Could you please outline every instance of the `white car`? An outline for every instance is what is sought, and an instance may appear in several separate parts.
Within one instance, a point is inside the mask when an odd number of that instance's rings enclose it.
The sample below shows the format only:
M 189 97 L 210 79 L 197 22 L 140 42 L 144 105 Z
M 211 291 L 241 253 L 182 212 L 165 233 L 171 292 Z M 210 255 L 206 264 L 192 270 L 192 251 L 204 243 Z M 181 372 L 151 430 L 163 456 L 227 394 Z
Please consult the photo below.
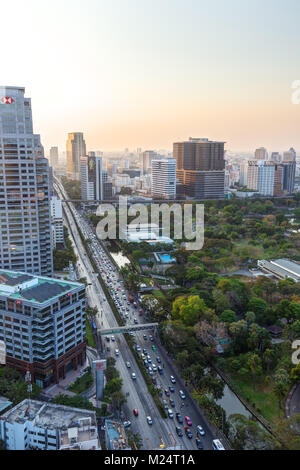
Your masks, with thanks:
M 130 362 L 127 362 L 126 364 L 128 369 L 132 367 L 131 366 Z
M 150 416 L 147 416 L 147 419 L 146 417 L 148 425 L 152 425 L 152 420 Z
M 180 389 L 179 394 L 181 398 L 181 399 L 185 399 L 186 397 L 183 391 L 181 390 Z
M 174 376 L 171 376 L 170 379 L 172 384 L 176 384 L 176 380 Z
M 197 432 L 202 436 L 206 435 L 205 434 L 205 432 L 203 428 L 201 427 L 203 426 L 198 425 L 197 428 Z
M 124 428 L 127 428 L 131 426 L 131 422 L 129 421 L 125 421 L 123 424 Z
M 114 342 L 115 341 L 115 337 L 113 336 L 111 336 L 111 341 Z
M 135 380 L 136 380 L 136 374 L 134 373 L 132 373 L 132 379 Z
M 119 350 L 117 348 L 115 351 L 116 356 L 119 356 Z

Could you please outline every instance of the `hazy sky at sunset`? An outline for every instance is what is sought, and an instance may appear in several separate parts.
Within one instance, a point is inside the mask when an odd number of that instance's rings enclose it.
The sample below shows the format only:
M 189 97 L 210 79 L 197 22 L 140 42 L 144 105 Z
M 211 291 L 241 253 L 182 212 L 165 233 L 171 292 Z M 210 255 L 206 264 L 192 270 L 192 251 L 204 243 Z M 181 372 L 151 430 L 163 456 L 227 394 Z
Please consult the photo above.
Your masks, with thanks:
M 173 141 L 191 136 L 225 140 L 230 150 L 251 150 L 262 145 L 271 150 L 281 150 L 294 146 L 300 153 L 300 106 L 291 105 L 291 83 L 300 78 L 300 0 L 50 0 L 16 0 L 12 2 L 0 0 L 1 10 L 0 40 L 1 52 L 0 81 L 2 85 L 26 86 L 27 95 L 33 98 L 34 131 L 41 134 L 45 148 L 57 144 L 64 151 L 67 132 L 84 131 L 89 150 L 135 148 L 172 148 Z

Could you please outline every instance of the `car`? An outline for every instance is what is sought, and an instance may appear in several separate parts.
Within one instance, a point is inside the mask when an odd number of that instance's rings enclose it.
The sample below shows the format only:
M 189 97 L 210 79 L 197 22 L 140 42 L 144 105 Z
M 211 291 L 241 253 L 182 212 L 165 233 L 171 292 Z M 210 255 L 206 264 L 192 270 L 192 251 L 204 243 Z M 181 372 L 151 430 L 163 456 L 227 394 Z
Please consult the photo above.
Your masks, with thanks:
M 147 338 L 147 335 L 145 334 L 144 333 L 143 338 L 146 342 Z
M 169 407 L 167 402 L 164 398 L 163 400 L 163 404 L 165 409 L 168 409 Z
M 169 398 L 170 394 L 170 391 L 166 388 L 164 391 L 166 396 L 168 396 Z
M 161 359 L 158 355 L 156 358 L 156 359 L 159 364 L 161 363 Z
M 174 393 L 175 392 L 175 388 L 173 386 L 169 386 L 169 389 L 171 393 Z
M 148 356 L 147 359 L 148 363 L 151 364 L 152 362 L 151 357 Z
M 119 351 L 117 348 L 115 351 L 115 355 L 118 356 L 119 356 Z
M 195 440 L 197 448 L 200 450 L 203 450 L 204 449 L 202 441 L 200 439 L 196 438 Z
M 201 435 L 199 436 L 204 436 L 205 434 L 205 432 L 203 428 L 201 427 L 203 426 L 198 425 L 197 428 L 197 434 Z
M 173 419 L 174 417 L 173 411 L 170 409 L 168 409 L 168 415 L 170 419 Z
M 136 349 L 139 353 L 141 351 L 141 347 L 138 345 L 137 344 Z
M 147 354 L 147 349 L 145 348 L 143 348 L 143 352 L 146 356 Z
M 188 426 L 192 426 L 192 422 L 190 418 L 191 417 L 185 416 L 185 420 L 188 425 Z
M 127 428 L 131 426 L 131 422 L 130 421 L 127 421 L 123 422 L 124 429 L 125 428 Z
M 150 416 L 147 416 L 147 419 L 146 417 L 148 425 L 152 425 L 153 424 L 152 419 Z
M 154 340 L 153 336 L 151 335 L 150 334 L 149 338 L 152 343 Z
M 170 376 L 170 379 L 172 384 L 176 384 L 176 380 L 174 376 Z
M 157 349 L 155 345 L 152 345 L 152 349 L 155 353 Z
M 186 436 L 190 439 L 194 438 L 193 437 L 193 435 L 191 431 L 187 426 L 185 429 Z
M 134 373 L 132 373 L 131 378 L 132 376 L 132 380 L 136 380 L 136 374 Z
M 183 432 L 181 428 L 180 427 L 176 427 L 176 432 L 179 437 L 182 437 L 183 436 Z
M 179 423 L 183 423 L 183 419 L 180 413 L 177 412 L 176 414 L 176 418 Z
M 135 317 L 134 322 L 134 324 L 138 324 L 138 321 Z
M 180 389 L 179 394 L 181 399 L 185 399 L 186 397 L 183 391 L 181 390 Z
M 108 335 L 106 338 L 107 343 L 108 342 L 110 342 L 110 339 Z
M 154 372 L 158 371 L 157 370 L 157 366 L 154 364 L 152 364 L 153 373 Z
M 175 408 L 175 401 L 172 399 L 170 399 L 170 404 L 172 408 Z
M 131 366 L 130 362 L 126 362 L 126 365 L 128 369 L 132 367 Z
M 107 352 L 110 352 L 110 347 L 108 347 L 106 348 Z
M 153 371 L 151 367 L 149 367 L 148 371 L 151 377 L 152 375 L 153 377 Z
M 163 370 L 161 366 L 158 366 L 158 371 L 161 376 L 163 374 Z
M 113 336 L 111 336 L 111 341 L 115 342 L 113 341 L 115 341 L 115 337 Z

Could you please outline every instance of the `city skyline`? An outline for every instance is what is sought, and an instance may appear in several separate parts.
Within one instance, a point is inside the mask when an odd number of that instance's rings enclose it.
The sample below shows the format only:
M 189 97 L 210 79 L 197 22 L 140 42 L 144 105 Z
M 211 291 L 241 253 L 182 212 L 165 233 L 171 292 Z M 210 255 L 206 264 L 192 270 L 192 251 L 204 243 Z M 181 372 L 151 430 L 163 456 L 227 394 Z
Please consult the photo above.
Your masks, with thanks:
M 47 2 L 46 8 L 34 0 L 25 3 L 17 1 L 17 16 L 13 6 L 6 6 L 6 14 L 14 18 L 14 29 L 19 32 L 10 41 L 10 52 L 6 57 L 6 65 L 1 73 L 3 85 L 24 86 L 34 102 L 35 127 L 41 138 L 47 153 L 52 145 L 64 150 L 67 133 L 83 131 L 89 149 L 99 148 L 105 151 L 141 147 L 145 149 L 172 148 L 173 142 L 182 140 L 191 135 L 198 137 L 206 136 L 227 142 L 226 148 L 233 151 L 252 151 L 262 145 L 272 151 L 282 151 L 291 147 L 300 148 L 298 121 L 300 117 L 300 107 L 292 104 L 292 83 L 299 78 L 297 18 L 300 6 L 296 0 L 239 1 L 235 0 L 206 2 L 193 0 L 186 1 L 172 0 L 146 2 L 116 0 L 109 2 L 90 0 L 85 4 L 81 1 Z M 4 22 L 1 27 L 0 37 L 3 41 L 10 35 L 11 22 Z M 29 61 L 23 50 L 29 51 L 36 60 Z M 22 49 L 19 41 L 22 36 Z

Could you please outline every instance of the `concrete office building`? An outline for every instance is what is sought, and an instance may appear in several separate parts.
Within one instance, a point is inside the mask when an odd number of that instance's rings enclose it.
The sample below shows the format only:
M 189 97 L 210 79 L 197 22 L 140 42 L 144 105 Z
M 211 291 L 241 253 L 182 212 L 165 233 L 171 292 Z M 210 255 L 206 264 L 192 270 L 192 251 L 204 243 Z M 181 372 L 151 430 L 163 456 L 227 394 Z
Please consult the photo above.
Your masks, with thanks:
M 268 154 L 267 150 L 263 147 L 262 147 L 255 150 L 255 154 L 254 155 L 256 160 L 268 160 Z
M 50 205 L 51 203 L 51 214 L 52 232 L 52 236 L 53 248 L 55 248 L 60 245 L 64 245 L 64 228 L 63 223 L 62 204 L 61 200 L 55 196 L 53 196 L 52 195 Z
M 177 163 L 177 170 L 176 175 L 178 180 L 184 187 L 184 191 L 186 196 L 199 199 L 207 199 L 224 198 L 225 172 L 224 147 L 224 142 L 217 142 L 206 139 L 190 138 L 189 141 L 173 143 L 173 155 Z
M 77 283 L 63 281 L 0 269 L 0 341 L 5 342 L 6 352 L 6 364 L 18 370 L 24 374 L 29 366 L 33 381 L 43 388 L 48 386 L 52 383 L 58 383 L 60 378 L 65 378 L 68 371 L 84 364 L 86 344 L 85 333 L 85 286 Z
M 277 152 L 272 152 L 270 160 L 276 163 L 280 163 L 282 159 L 281 154 Z
M 294 149 L 292 148 L 290 148 L 290 150 L 286 152 L 283 153 L 283 162 L 295 162 L 296 160 L 296 153 Z
M 51 147 L 50 150 L 50 165 L 54 168 L 56 168 L 58 164 L 58 147 Z
M 152 196 L 156 198 L 169 199 L 175 199 L 176 195 L 176 159 L 171 159 L 152 160 Z
M 247 180 L 248 166 L 248 162 L 247 162 L 240 164 L 240 171 L 239 180 L 239 184 L 242 186 L 247 186 Z
M 155 160 L 159 160 L 163 158 L 163 156 L 162 156 L 156 152 L 151 150 L 148 150 L 143 152 L 141 158 L 142 158 L 141 163 L 141 165 L 142 173 L 145 174 L 149 172 L 151 172 L 152 165 L 152 161 Z
M 68 133 L 68 139 L 66 145 L 67 172 L 68 178 L 80 181 L 80 159 L 86 155 L 86 146 L 84 138 L 82 133 L 78 132 L 76 133 Z
M 42 157 L 42 148 L 39 135 L 33 133 L 31 102 L 30 98 L 25 97 L 25 89 L 16 87 L 0 87 L 0 268 L 9 269 L 51 276 L 53 269 L 51 237 L 49 174 L 49 164 L 47 159 Z
M 101 450 L 100 442 L 98 434 L 96 414 L 94 411 L 74 408 L 66 406 L 26 399 L 8 411 L 0 417 L 0 438 L 5 444 L 6 450 L 52 450 L 56 451 L 63 450 Z

